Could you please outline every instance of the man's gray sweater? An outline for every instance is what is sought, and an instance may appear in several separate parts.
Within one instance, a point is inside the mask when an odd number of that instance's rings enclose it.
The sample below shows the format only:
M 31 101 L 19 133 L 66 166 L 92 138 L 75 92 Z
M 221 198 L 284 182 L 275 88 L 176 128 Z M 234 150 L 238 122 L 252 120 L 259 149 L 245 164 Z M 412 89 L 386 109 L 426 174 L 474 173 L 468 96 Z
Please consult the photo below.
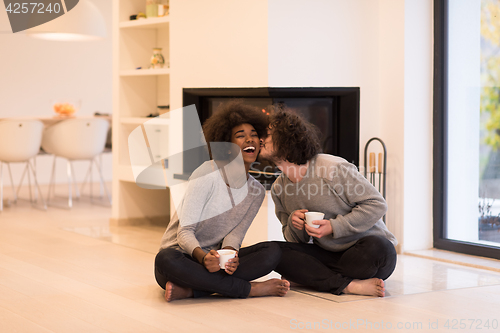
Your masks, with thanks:
M 358 172 L 356 167 L 340 157 L 324 154 L 319 154 L 310 160 L 306 176 L 297 183 L 293 183 L 285 174 L 281 174 L 272 186 L 272 196 L 276 209 L 276 214 L 282 225 L 282 229 L 285 239 L 290 242 L 300 242 L 307 243 L 310 238 L 305 230 L 299 230 L 292 226 L 291 217 L 294 211 L 301 209 L 325 213 L 324 219 L 330 220 L 333 233 L 321 238 L 313 238 L 313 242 L 326 250 L 335 251 L 342 251 L 353 245 L 358 239 L 370 235 L 378 235 L 386 238 L 396 246 L 397 241 L 381 219 L 387 210 L 386 202 L 380 193 Z

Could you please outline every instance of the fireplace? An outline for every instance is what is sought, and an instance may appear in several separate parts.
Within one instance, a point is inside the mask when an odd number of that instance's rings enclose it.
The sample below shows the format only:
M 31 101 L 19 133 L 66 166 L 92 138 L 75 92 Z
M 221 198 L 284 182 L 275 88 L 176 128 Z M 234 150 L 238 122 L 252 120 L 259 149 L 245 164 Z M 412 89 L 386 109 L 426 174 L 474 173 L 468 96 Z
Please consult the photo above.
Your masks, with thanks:
M 316 125 L 322 134 L 322 147 L 324 153 L 340 156 L 357 166 L 359 162 L 359 111 L 360 91 L 358 87 L 338 88 L 323 87 L 319 88 L 183 88 L 183 106 L 195 105 L 202 124 L 216 109 L 219 104 L 230 99 L 241 98 L 247 103 L 264 109 L 271 104 L 281 103 L 293 109 L 307 120 Z M 273 170 L 269 172 L 270 168 L 267 162 L 259 160 L 252 166 L 251 174 L 267 188 L 272 184 L 279 170 Z M 184 130 L 184 140 L 193 140 L 192 131 Z M 184 169 L 184 175 L 189 175 L 193 170 L 188 167 Z M 193 166 L 201 164 L 191 161 L 184 166 Z M 184 158 L 197 159 L 191 155 Z M 199 157 L 200 161 L 207 157 Z

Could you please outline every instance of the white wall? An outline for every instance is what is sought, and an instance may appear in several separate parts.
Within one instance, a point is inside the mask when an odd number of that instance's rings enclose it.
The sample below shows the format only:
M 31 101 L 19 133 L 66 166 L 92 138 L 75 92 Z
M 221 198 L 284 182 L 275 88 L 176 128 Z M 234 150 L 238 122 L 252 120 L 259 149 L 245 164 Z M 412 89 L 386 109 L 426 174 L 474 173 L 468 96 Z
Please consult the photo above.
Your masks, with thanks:
M 405 200 L 404 191 L 405 186 L 404 179 L 405 166 L 404 161 L 404 109 L 405 105 L 404 100 L 404 74 L 405 52 L 404 48 L 405 36 L 405 0 L 380 0 L 378 4 L 379 44 L 378 82 L 380 101 L 379 105 L 381 126 L 380 137 L 385 143 L 387 147 L 387 196 L 388 210 L 386 218 L 387 226 L 395 235 L 399 242 L 400 251 L 403 247 L 405 242 L 403 234 L 404 226 L 404 204 Z
M 378 21 L 377 10 L 377 1 L 355 0 L 346 1 L 340 0 L 329 1 L 315 0 L 306 2 L 298 0 L 269 0 L 269 85 L 273 87 L 361 87 L 361 122 L 360 127 L 362 148 L 369 138 L 379 135 L 380 125 L 378 100 L 379 96 L 378 78 L 379 46 Z
M 433 0 L 406 0 L 404 11 L 404 103 L 404 250 L 408 251 L 429 248 L 433 247 L 432 204 L 433 191 L 432 182 L 432 169 L 433 165 L 432 148 L 433 69 Z
M 268 40 L 267 31 L 267 1 L 262 0 L 256 1 L 249 0 L 239 1 L 226 0 L 206 1 L 180 1 L 172 0 L 170 4 L 171 20 L 170 36 L 171 90 L 171 109 L 182 107 L 182 88 L 225 87 L 237 87 L 241 86 L 256 87 L 263 87 L 268 86 L 267 70 L 268 66 L 267 51 Z
M 0 11 L 0 51 L 0 118 L 15 117 L 50 117 L 54 115 L 51 104 L 52 100 L 62 99 L 81 100 L 83 105 L 76 115 L 85 116 L 90 116 L 96 111 L 107 113 L 112 113 L 112 93 L 111 4 L 112 0 L 90 0 L 98 7 L 105 19 L 108 35 L 104 40 L 89 42 L 59 42 L 39 40 L 29 37 L 22 32 L 12 34 L 7 15 L 2 5 Z M 47 156 L 37 157 L 38 173 L 38 179 L 40 183 L 48 183 L 53 160 Z M 112 165 L 110 153 L 103 156 L 103 163 L 105 178 L 110 182 Z M 88 163 L 76 162 L 75 167 L 78 180 L 83 180 Z M 65 181 L 65 171 L 64 162 L 57 163 L 61 181 Z M 22 168 L 13 166 L 14 179 L 19 179 Z M 93 179 L 98 179 L 96 174 Z

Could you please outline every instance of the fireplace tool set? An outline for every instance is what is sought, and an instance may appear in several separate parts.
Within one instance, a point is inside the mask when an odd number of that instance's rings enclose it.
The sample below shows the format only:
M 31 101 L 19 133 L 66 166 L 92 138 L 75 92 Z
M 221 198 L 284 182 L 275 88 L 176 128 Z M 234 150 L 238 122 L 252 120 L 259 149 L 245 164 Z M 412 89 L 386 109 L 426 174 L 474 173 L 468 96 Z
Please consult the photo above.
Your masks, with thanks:
M 370 182 L 383 196 L 385 200 L 386 197 L 386 173 L 387 151 L 386 146 L 382 140 L 378 138 L 374 137 L 369 140 L 365 146 L 364 151 L 364 175 Z M 378 163 L 376 163 L 376 155 L 373 151 L 369 153 L 369 165 L 367 168 L 367 163 L 368 159 L 367 157 L 369 145 L 374 141 L 379 141 L 383 149 L 383 153 L 378 153 Z M 385 214 L 383 220 L 385 223 Z

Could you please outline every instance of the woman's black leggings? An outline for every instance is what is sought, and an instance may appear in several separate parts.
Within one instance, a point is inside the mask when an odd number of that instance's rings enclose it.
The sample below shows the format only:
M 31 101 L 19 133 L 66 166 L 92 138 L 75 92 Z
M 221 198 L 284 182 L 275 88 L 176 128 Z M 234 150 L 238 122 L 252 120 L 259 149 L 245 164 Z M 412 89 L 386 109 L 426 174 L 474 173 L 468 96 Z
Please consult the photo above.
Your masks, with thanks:
M 223 270 L 211 273 L 203 266 L 189 255 L 173 248 L 167 248 L 160 251 L 157 255 L 155 261 L 155 277 L 159 285 L 164 289 L 168 280 L 180 286 L 193 289 L 194 297 L 202 297 L 214 293 L 218 293 L 228 297 L 242 298 L 246 298 L 250 292 L 251 286 L 250 281 L 266 275 L 275 269 L 281 258 L 281 251 L 279 245 L 273 242 L 264 242 L 243 248 L 238 252 L 239 260 L 239 266 L 231 276 Z
M 395 268 L 397 255 L 393 244 L 384 237 L 376 236 L 367 236 L 360 239 L 351 247 L 341 252 L 331 252 L 313 244 L 285 242 L 274 242 L 281 247 L 281 260 L 275 270 L 287 279 L 296 283 L 310 287 L 316 290 L 328 292 L 339 295 L 353 279 L 366 279 L 376 277 L 385 280 L 391 275 Z

